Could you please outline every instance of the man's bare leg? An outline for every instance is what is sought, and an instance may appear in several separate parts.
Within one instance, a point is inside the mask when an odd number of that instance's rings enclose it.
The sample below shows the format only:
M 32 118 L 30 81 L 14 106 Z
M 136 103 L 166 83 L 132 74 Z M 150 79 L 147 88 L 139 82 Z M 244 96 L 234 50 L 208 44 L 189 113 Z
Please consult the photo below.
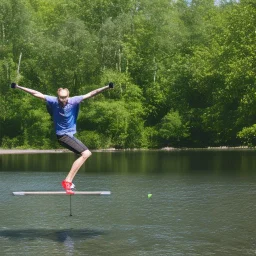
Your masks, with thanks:
M 65 180 L 68 182 L 69 182 L 73 183 L 72 182 L 75 176 L 80 168 L 84 163 L 92 154 L 88 149 L 86 150 L 85 151 L 81 153 L 81 155 L 73 164 L 70 171 L 67 176 Z

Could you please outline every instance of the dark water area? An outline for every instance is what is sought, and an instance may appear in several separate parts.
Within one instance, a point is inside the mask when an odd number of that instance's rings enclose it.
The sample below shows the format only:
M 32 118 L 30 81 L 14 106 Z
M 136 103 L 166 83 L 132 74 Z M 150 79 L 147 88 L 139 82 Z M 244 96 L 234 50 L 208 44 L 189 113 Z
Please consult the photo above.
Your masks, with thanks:
M 239 175 L 246 176 L 255 174 L 256 166 L 256 151 L 252 150 L 179 150 L 175 151 L 128 151 L 106 152 L 94 152 L 92 157 L 86 163 L 82 168 L 80 172 L 97 173 L 143 174 L 184 174 L 227 175 Z M 71 153 L 65 153 L 53 154 L 49 153 L 45 154 L 37 153 L 39 154 L 20 154 L 0 155 L 0 171 L 35 172 L 33 171 L 44 172 L 53 172 L 68 171 L 72 163 L 77 157 Z
M 81 169 L 74 180 L 77 190 L 82 191 L 111 191 L 111 196 L 72 196 L 72 216 L 70 216 L 70 196 L 13 196 L 12 191 L 61 191 L 61 180 L 66 176 L 75 157 L 72 153 L 0 155 L 0 239 L 1 255 L 151 255 L 256 255 L 256 150 L 182 150 L 180 151 L 139 151 L 93 152 L 92 156 Z M 149 192 L 153 197 L 148 198 Z

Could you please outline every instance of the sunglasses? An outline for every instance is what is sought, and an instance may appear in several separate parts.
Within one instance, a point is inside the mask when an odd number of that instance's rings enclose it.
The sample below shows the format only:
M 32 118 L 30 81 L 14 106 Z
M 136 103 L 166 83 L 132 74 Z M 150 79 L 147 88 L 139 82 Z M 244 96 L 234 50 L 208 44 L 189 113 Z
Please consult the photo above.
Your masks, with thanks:
M 67 96 L 60 96 L 57 98 L 62 99 L 63 99 L 63 100 L 69 97 Z

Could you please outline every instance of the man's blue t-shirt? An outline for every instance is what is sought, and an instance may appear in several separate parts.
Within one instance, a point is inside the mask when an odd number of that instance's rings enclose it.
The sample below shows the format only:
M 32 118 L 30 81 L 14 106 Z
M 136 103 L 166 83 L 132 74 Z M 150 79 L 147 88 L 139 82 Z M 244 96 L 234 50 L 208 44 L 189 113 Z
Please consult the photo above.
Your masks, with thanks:
M 78 115 L 79 109 L 79 105 L 83 99 L 83 96 L 77 96 L 69 98 L 68 97 L 68 102 L 63 108 L 59 102 L 57 97 L 45 95 L 45 97 L 47 104 L 47 109 L 51 116 L 52 116 L 55 128 L 55 131 L 57 135 L 63 135 L 65 134 L 73 136 L 76 132 L 76 123 Z

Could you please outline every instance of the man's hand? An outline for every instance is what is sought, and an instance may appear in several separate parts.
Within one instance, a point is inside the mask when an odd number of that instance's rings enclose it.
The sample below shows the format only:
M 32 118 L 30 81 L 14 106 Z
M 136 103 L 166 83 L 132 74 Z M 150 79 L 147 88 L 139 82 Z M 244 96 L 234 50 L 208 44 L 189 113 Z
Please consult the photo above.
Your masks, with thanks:
M 109 83 L 109 88 L 114 88 L 114 83 L 112 82 Z
M 17 85 L 17 84 L 13 82 L 12 84 L 11 82 L 11 88 L 15 89 Z

